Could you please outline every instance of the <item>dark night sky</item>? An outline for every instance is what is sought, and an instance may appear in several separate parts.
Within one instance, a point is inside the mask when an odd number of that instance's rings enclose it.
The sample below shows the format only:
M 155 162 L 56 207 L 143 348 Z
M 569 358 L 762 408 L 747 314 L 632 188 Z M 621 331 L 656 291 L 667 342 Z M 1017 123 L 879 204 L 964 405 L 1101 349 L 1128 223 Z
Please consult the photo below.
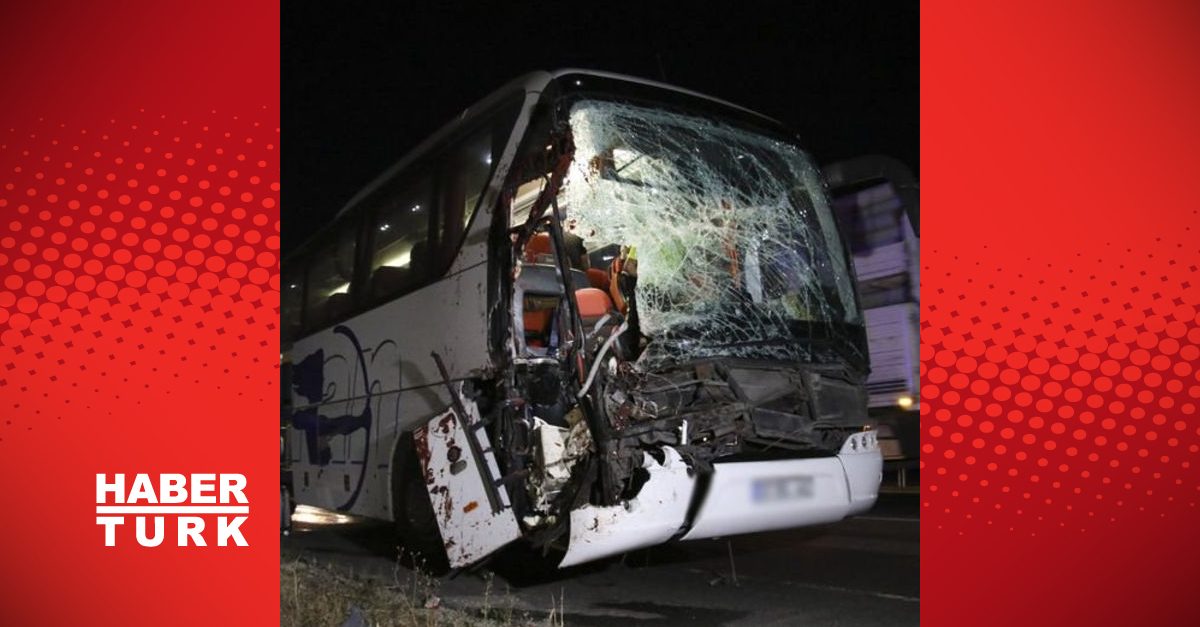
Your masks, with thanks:
M 919 173 L 919 7 L 916 1 L 773 3 L 730 1 L 721 9 L 698 8 L 702 3 L 681 4 L 683 11 L 652 2 L 517 2 L 499 3 L 447 1 L 429 4 L 403 0 L 369 10 L 353 3 L 314 2 L 307 6 L 287 6 L 282 12 L 282 89 L 284 133 L 284 248 L 296 245 L 316 231 L 357 191 L 452 117 L 506 82 L 530 71 L 575 67 L 604 70 L 661 80 L 734 102 L 784 122 L 796 130 L 820 164 L 876 151 L 895 156 Z

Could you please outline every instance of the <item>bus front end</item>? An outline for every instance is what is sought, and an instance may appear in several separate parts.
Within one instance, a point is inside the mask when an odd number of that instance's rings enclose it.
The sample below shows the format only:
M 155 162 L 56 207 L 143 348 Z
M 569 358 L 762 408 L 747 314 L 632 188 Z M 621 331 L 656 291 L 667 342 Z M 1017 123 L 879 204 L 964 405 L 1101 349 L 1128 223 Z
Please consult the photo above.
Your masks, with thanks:
M 507 276 L 512 282 L 505 309 L 511 325 L 501 352 L 510 367 L 504 391 L 505 417 L 493 438 L 507 476 L 523 477 L 512 498 L 525 536 L 565 549 L 564 567 L 675 539 L 690 540 L 833 522 L 871 508 L 878 494 L 882 458 L 867 412 L 868 355 L 853 270 L 817 168 L 787 135 L 740 110 L 643 83 L 629 86 L 612 77 L 567 74 L 545 95 L 544 134 L 527 143 L 508 180 Z

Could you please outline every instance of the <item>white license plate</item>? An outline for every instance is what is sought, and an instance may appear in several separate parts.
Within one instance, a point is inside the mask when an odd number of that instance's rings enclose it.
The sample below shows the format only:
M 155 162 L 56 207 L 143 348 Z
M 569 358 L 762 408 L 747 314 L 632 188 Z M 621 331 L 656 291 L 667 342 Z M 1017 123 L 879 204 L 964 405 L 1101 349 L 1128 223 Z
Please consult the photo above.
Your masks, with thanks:
M 796 475 L 794 476 L 763 478 L 754 480 L 752 484 L 752 500 L 757 503 L 764 503 L 812 499 L 814 495 L 814 477 L 810 475 Z

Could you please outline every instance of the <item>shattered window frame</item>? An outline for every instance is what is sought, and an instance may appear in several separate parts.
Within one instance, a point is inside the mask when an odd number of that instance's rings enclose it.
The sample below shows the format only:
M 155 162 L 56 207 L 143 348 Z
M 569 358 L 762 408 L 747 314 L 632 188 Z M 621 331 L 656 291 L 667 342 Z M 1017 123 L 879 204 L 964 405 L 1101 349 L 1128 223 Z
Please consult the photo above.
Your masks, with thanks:
M 785 135 L 746 123 L 723 111 L 715 115 L 602 91 L 572 93 L 555 98 L 555 127 L 570 128 L 576 152 L 559 199 L 572 230 L 588 240 L 588 249 L 641 238 L 639 282 L 636 289 L 643 334 L 651 340 L 640 363 L 646 370 L 713 357 L 810 363 L 839 361 L 866 370 L 865 335 L 850 256 L 820 174 L 810 157 Z M 706 302 L 721 301 L 735 306 L 680 313 L 680 303 L 690 290 L 680 281 L 680 268 L 658 262 L 670 257 L 653 240 L 673 231 L 672 219 L 635 214 L 649 205 L 675 204 L 665 211 L 666 218 L 686 218 L 677 233 L 680 260 L 710 253 L 705 274 L 710 280 L 730 273 L 729 263 L 720 268 L 717 233 L 726 225 L 742 225 L 734 231 L 733 284 L 753 280 L 755 289 L 734 294 L 727 284 Z M 785 254 L 793 257 L 791 263 L 822 277 L 804 282 L 809 292 L 792 290 L 793 304 L 777 298 L 770 312 L 761 311 L 767 277 L 777 283 L 793 278 L 780 269 Z M 761 242 L 751 242 L 751 231 L 787 243 L 764 261 Z M 808 222 L 809 229 L 788 233 L 780 212 Z M 638 221 L 622 227 L 611 216 L 622 203 Z M 609 125 L 609 146 L 597 147 L 595 127 Z M 640 142 L 643 156 L 614 154 Z M 716 216 L 722 204 L 732 219 L 723 220 Z M 697 157 L 684 160 L 685 146 L 697 151 Z M 741 275 L 737 276 L 738 250 L 745 260 Z M 707 222 L 679 208 L 706 214 Z M 709 331 L 717 328 L 727 331 L 721 339 Z M 648 156 L 649 148 L 657 144 L 658 154 Z M 742 178 L 720 170 L 739 170 Z M 817 295 L 811 287 L 832 292 Z M 700 148 L 717 155 L 699 155 Z M 707 176 L 694 175 L 707 167 Z

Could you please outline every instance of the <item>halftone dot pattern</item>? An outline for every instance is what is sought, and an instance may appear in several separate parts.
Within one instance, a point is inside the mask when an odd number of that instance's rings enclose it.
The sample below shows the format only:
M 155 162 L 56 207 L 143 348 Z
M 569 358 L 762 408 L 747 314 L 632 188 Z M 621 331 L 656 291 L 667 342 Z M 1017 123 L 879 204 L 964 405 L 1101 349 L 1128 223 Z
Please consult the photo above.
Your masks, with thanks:
M 1047 263 L 1031 256 L 1014 268 L 1009 257 L 981 243 L 975 259 L 923 251 L 923 279 L 936 275 L 938 288 L 923 292 L 920 353 L 921 399 L 922 514 L 936 530 L 954 533 L 1081 533 L 1141 517 L 1200 516 L 1195 507 L 1200 498 L 1200 418 L 1196 414 L 1200 396 L 1200 288 L 1200 252 L 1190 226 L 1179 233 L 1138 244 L 1110 242 L 1096 260 L 1077 255 L 1078 264 Z
M 215 394 L 252 411 L 251 403 L 272 406 L 278 379 L 279 268 L 278 128 L 258 124 L 251 116 L 213 111 L 202 120 L 182 120 L 141 110 L 84 125 L 38 118 L 0 129 L 0 305 L 0 446 L 19 445 L 20 437 L 62 421 L 117 417 L 130 405 L 170 406 L 171 399 Z M 218 190 L 211 180 L 222 179 Z

